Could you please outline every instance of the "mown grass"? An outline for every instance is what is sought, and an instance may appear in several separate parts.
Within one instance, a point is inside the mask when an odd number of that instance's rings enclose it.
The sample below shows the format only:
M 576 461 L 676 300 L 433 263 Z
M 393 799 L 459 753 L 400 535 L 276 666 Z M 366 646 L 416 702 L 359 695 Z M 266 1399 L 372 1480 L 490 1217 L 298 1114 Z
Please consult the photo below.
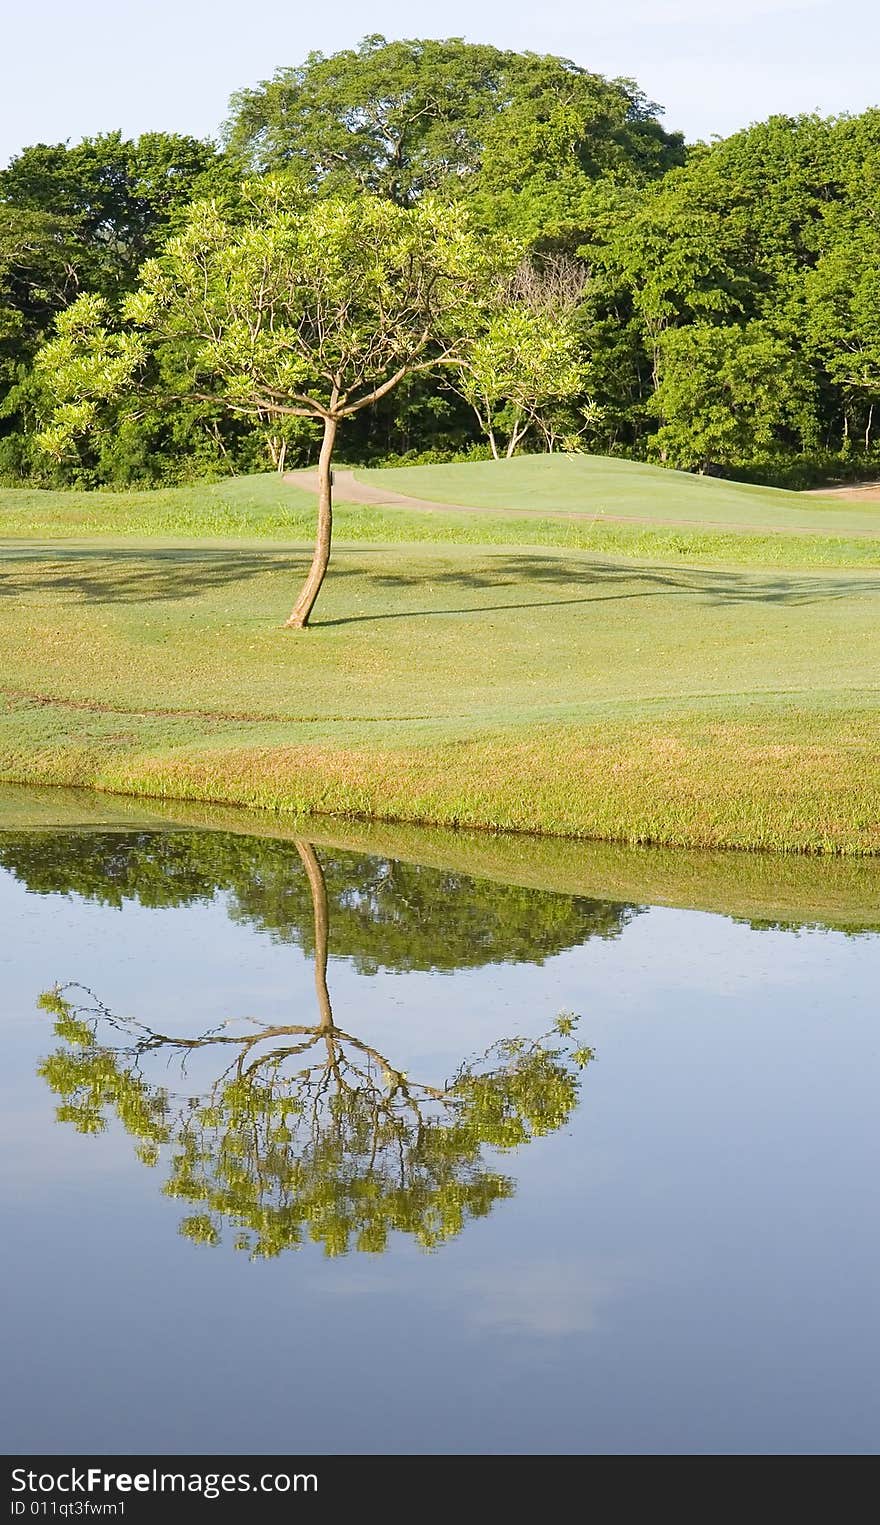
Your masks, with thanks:
M 658 843 L 848 853 L 880 852 L 879 576 L 867 571 L 804 573 L 625 562 L 562 549 L 360 544 L 338 549 L 313 629 L 297 635 L 279 628 L 308 559 L 308 546 L 166 546 L 124 539 L 114 544 L 7 545 L 0 561 L 0 675 L 6 702 L 0 724 L 0 777 L 11 782 L 80 785 L 135 794 L 262 806 L 273 810 Z
M 657 499 L 652 477 L 637 490 L 619 487 L 615 496 L 591 491 L 533 486 L 525 478 L 512 484 L 509 500 L 502 484 L 512 482 L 510 468 L 537 462 L 557 468 L 544 457 L 512 462 L 355 473 L 366 481 L 441 502 L 444 490 L 466 496 L 466 479 L 426 478 L 428 472 L 476 471 L 486 465 L 499 473 L 495 494 L 503 506 L 424 513 L 403 508 L 336 503 L 335 529 L 338 543 L 545 546 L 616 556 L 744 566 L 817 567 L 880 567 L 880 507 L 833 506 L 824 513 L 804 505 L 820 501 L 782 492 L 776 495 L 797 505 L 789 534 L 765 531 L 764 524 L 777 522 L 776 496 L 770 496 L 762 518 L 754 506 L 773 490 L 702 479 L 619 462 L 609 463 L 638 474 L 654 471 L 668 493 L 667 477 L 679 494 L 671 501 Z M 294 543 L 311 538 L 315 524 L 314 497 L 270 474 L 147 492 L 61 492 L 0 488 L 0 540 L 78 540 L 104 537 L 196 542 L 250 540 Z M 736 510 L 727 519 L 746 528 L 707 528 L 699 522 L 697 492 L 706 521 L 718 514 L 717 492 L 722 491 Z M 657 524 L 614 523 L 602 518 L 606 512 L 636 512 L 647 518 L 660 501 Z M 663 518 L 684 520 L 696 514 L 692 526 L 665 526 Z M 589 517 L 565 517 L 572 512 Z
M 702 528 L 712 525 L 724 529 L 799 531 L 837 535 L 852 532 L 880 535 L 880 502 L 841 500 L 692 474 L 612 457 L 558 454 L 522 456 L 509 460 L 408 467 L 400 469 L 356 469 L 355 476 L 367 484 L 433 502 L 468 505 L 476 509 L 539 512 L 543 514 L 578 513 L 630 516 L 655 522 L 672 521 Z

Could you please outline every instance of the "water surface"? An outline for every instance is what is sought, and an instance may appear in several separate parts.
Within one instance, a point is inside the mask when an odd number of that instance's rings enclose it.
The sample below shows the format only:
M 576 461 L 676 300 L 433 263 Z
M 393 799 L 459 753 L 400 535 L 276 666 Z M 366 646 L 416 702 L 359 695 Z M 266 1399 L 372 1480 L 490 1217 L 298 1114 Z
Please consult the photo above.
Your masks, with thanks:
M 2 1034 L 5 1385 L 0 1410 L 5 1449 L 29 1452 L 464 1452 L 875 1451 L 878 1401 L 877 995 L 880 953 L 877 867 L 642 854 L 341 829 L 305 834 L 254 821 L 7 791 L 0 804 Z

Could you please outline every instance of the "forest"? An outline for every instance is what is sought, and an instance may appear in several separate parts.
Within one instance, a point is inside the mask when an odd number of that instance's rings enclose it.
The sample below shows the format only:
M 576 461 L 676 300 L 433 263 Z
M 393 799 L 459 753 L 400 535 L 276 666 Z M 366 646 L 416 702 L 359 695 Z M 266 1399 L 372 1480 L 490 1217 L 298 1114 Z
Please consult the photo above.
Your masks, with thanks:
M 880 109 L 832 118 L 775 116 L 724 139 L 688 145 L 632 80 L 609 80 L 567 60 L 451 40 L 390 42 L 371 35 L 355 49 L 309 58 L 234 96 L 215 142 L 159 131 L 128 141 L 116 130 L 82 142 L 26 146 L 0 173 L 0 481 L 11 486 L 154 486 L 308 464 L 316 455 L 320 432 L 315 417 L 238 411 L 209 386 L 193 388 L 188 347 L 172 334 L 152 353 L 150 389 L 95 392 L 88 429 L 63 451 L 44 448 L 60 400 L 53 382 L 66 313 L 93 298 L 109 333 L 147 268 L 154 284 L 172 278 L 174 251 L 206 207 L 232 232 L 254 216 L 255 195 L 317 208 L 355 203 L 425 210 L 436 229 L 463 228 L 486 251 L 504 251 L 469 275 L 471 312 L 482 314 L 463 369 L 414 366 L 393 390 L 347 418 L 337 458 L 363 465 L 444 462 L 553 449 L 611 455 L 790 488 L 877 473 L 880 462 Z M 322 262 L 319 237 L 309 258 Z

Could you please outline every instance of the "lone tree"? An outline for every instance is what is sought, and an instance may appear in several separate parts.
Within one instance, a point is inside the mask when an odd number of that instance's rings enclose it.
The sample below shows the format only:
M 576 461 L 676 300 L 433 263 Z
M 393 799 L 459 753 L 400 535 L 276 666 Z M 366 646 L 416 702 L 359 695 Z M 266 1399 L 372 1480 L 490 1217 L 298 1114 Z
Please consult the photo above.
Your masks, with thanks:
M 379 401 L 413 373 L 453 362 L 456 336 L 466 330 L 490 275 L 498 247 L 473 236 L 463 211 L 428 198 L 409 208 L 372 196 L 316 200 L 288 181 L 270 179 L 245 186 L 240 202 L 228 210 L 215 201 L 196 203 L 182 232 L 141 269 L 138 288 L 124 302 L 118 327 L 105 299 L 85 295 L 58 319 L 57 337 L 43 348 L 36 362 L 57 406 L 40 442 L 57 459 L 69 453 L 77 436 L 107 426 L 107 404 L 133 389 L 169 402 L 210 401 L 256 419 L 303 417 L 321 423 L 317 536 L 312 565 L 286 626 L 306 627 L 329 564 L 332 528 L 331 464 L 340 422 Z

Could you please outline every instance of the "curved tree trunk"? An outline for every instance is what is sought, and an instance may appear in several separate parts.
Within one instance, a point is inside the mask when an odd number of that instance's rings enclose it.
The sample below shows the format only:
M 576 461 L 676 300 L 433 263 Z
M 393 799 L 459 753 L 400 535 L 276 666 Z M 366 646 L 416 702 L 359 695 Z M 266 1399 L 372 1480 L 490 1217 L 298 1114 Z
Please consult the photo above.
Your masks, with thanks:
M 324 432 L 318 464 L 318 518 L 316 544 L 312 562 L 307 578 L 291 613 L 285 624 L 285 628 L 305 628 L 321 588 L 330 560 L 332 530 L 332 501 L 331 464 L 338 424 L 337 417 L 324 416 Z
M 305 869 L 309 882 L 313 904 L 315 947 L 315 965 L 314 970 L 315 984 L 322 1029 L 331 1029 L 334 1024 L 327 982 L 327 969 L 329 946 L 329 911 L 326 884 L 320 862 L 314 848 L 310 843 L 297 839 L 294 844 Z

